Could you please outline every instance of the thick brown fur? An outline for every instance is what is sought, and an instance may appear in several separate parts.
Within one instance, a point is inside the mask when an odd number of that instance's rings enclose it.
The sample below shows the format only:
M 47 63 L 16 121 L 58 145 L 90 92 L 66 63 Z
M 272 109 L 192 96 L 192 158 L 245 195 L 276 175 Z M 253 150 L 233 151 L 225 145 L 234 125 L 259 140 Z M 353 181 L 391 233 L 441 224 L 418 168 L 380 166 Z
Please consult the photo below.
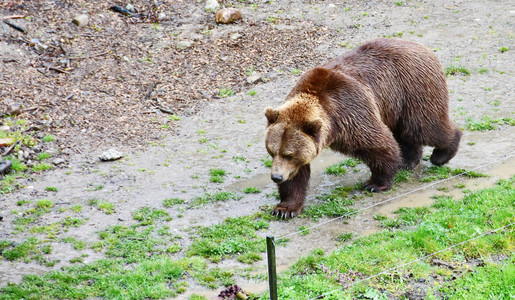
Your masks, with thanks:
M 266 146 L 273 159 L 272 168 L 272 179 L 278 184 L 281 201 L 273 211 L 276 215 L 294 217 L 302 211 L 310 175 L 310 162 L 327 146 L 336 151 L 359 158 L 368 165 L 372 173 L 371 177 L 364 185 L 365 189 L 375 192 L 391 189 L 394 176 L 399 169 L 411 169 L 417 166 L 421 158 L 423 145 L 434 146 L 431 162 L 436 165 L 444 164 L 454 157 L 457 152 L 462 133 L 450 120 L 448 114 L 448 93 L 445 76 L 439 63 L 432 51 L 417 43 L 395 39 L 378 39 L 359 46 L 354 50 L 304 74 L 286 98 L 285 103 L 277 109 L 267 107 L 265 114 L 268 120 Z

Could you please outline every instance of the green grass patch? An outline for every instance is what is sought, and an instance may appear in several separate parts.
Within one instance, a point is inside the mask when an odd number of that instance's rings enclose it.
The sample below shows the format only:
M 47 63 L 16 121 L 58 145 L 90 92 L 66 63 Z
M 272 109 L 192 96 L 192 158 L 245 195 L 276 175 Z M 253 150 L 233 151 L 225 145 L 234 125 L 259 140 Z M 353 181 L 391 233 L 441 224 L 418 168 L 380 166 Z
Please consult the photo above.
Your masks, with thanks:
M 423 171 L 423 174 L 419 181 L 424 182 L 430 182 L 449 178 L 452 176 L 463 174 L 462 176 L 470 178 L 488 177 L 488 175 L 480 173 L 473 171 L 468 171 L 461 168 L 453 169 L 447 166 L 430 166 Z
M 261 190 L 255 187 L 248 187 L 243 190 L 243 193 L 248 194 L 254 194 L 261 193 Z
M 183 204 L 185 201 L 183 199 L 177 198 L 168 198 L 164 200 L 163 201 L 163 206 L 168 208 L 177 205 Z
M 211 169 L 209 170 L 210 178 L 210 182 L 217 183 L 223 183 L 224 181 L 224 176 L 226 175 L 226 171 L 222 169 Z
M 49 170 L 53 168 L 53 165 L 51 164 L 46 163 L 42 162 L 43 163 L 39 163 L 32 166 L 32 170 L 35 172 L 38 172 L 45 171 Z
M 346 174 L 347 170 L 345 169 L 348 167 L 356 167 L 359 163 L 360 165 L 361 161 L 356 159 L 350 158 L 338 164 L 334 164 L 330 166 L 326 169 L 325 173 L 333 175 L 342 175 Z
M 314 298 L 329 292 L 333 292 L 323 299 L 369 299 L 377 297 L 401 298 L 408 292 L 421 292 L 413 287 L 414 283 L 426 282 L 426 290 L 422 290 L 421 298 L 430 299 L 437 294 L 442 294 L 452 299 L 488 299 L 490 294 L 503 299 L 509 299 L 515 292 L 514 254 L 515 246 L 515 228 L 511 226 L 484 236 L 477 237 L 481 234 L 511 224 L 515 217 L 515 176 L 508 180 L 502 180 L 493 187 L 471 193 L 458 201 L 450 197 L 437 197 L 435 204 L 430 207 L 420 208 L 402 208 L 397 211 L 400 226 L 393 230 L 387 230 L 362 238 L 327 255 L 320 249 L 301 259 L 279 278 L 279 299 L 295 299 Z M 356 281 L 402 265 L 408 262 L 412 263 L 353 286 L 347 287 Z M 437 263 L 433 263 L 433 258 L 455 266 L 449 269 Z M 440 252 L 426 259 L 416 260 L 422 257 L 450 247 L 456 248 Z M 485 264 L 468 265 L 468 263 L 479 260 Z M 258 299 L 268 299 L 268 295 L 264 294 Z M 502 261 L 495 262 L 498 257 L 505 257 Z M 467 242 L 474 237 L 479 238 Z
M 166 221 L 172 220 L 168 213 L 164 210 L 160 209 L 155 209 L 148 207 L 144 207 L 142 208 L 137 210 L 132 213 L 133 219 L 141 222 L 139 223 L 144 226 L 154 224 L 155 221 L 163 220 Z
M 257 231 L 269 228 L 269 222 L 264 219 L 260 213 L 256 215 L 225 219 L 223 223 L 214 225 L 209 227 L 202 227 L 198 229 L 196 233 L 198 237 L 193 243 L 187 253 L 190 256 L 200 256 L 215 262 L 219 261 L 223 258 L 236 255 L 240 256 L 247 253 L 258 253 L 266 250 L 266 246 L 264 238 L 259 238 L 256 233 Z
M 469 131 L 483 131 L 496 130 L 498 127 L 495 125 L 506 125 L 515 126 L 515 119 L 507 117 L 505 118 L 499 118 L 495 119 L 489 116 L 484 116 L 479 120 L 475 120 L 471 118 L 466 118 L 465 122 L 465 129 Z
M 445 72 L 446 76 L 461 75 L 469 76 L 471 74 L 470 70 L 469 70 L 462 66 L 455 66 L 451 64 L 449 67 L 445 68 Z
M 231 192 L 218 192 L 213 194 L 207 193 L 201 196 L 199 196 L 195 198 L 189 203 L 189 207 L 193 207 L 194 208 L 202 206 L 206 204 L 214 203 L 219 202 L 225 202 L 231 200 L 239 200 L 243 197 L 240 195 L 238 195 Z
M 300 216 L 308 217 L 317 220 L 322 217 L 334 217 L 343 216 L 352 212 L 353 210 L 347 207 L 355 203 L 357 196 L 350 196 L 351 193 L 355 191 L 360 189 L 360 184 L 355 186 L 350 186 L 338 187 L 334 189 L 329 193 L 324 194 L 316 198 L 321 202 L 317 204 L 306 207 L 305 212 Z

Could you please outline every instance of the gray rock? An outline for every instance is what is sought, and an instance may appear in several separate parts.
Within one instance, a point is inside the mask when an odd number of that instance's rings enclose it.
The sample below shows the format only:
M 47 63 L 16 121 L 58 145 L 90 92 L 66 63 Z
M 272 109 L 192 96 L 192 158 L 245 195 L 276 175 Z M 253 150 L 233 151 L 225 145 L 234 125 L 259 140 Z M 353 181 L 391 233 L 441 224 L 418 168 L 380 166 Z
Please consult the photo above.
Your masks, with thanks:
M 262 76 L 260 74 L 256 73 L 251 75 L 246 78 L 247 83 L 252 84 L 253 84 L 261 80 L 262 78 Z
M 220 7 L 218 1 L 216 0 L 207 0 L 206 2 L 205 9 L 208 10 L 215 10 L 219 8 Z
M 67 161 L 62 158 L 57 158 L 53 160 L 52 163 L 57 166 L 58 165 L 64 164 Z
M 3 160 L 5 161 L 0 162 L 0 174 L 3 175 L 8 174 L 12 169 L 12 162 L 8 160 Z
M 5 112 L 7 115 L 11 115 L 15 116 L 20 114 L 22 111 L 21 105 L 15 102 L 8 102 L 7 105 L 7 111 Z
M 78 26 L 79 27 L 84 27 L 88 25 L 89 19 L 88 15 L 84 14 L 80 14 L 80 15 L 75 16 L 72 22 Z
M 109 149 L 101 154 L 98 158 L 102 161 L 112 161 L 117 160 L 123 157 L 124 155 L 120 152 L 114 149 Z
M 186 40 L 182 41 L 177 42 L 176 47 L 179 50 L 183 50 L 188 48 L 192 46 L 193 42 Z
M 135 9 L 133 5 L 129 3 L 126 5 L 126 9 L 131 12 L 135 12 Z
M 236 40 L 242 37 L 242 35 L 238 33 L 234 33 L 230 35 L 230 39 L 232 40 Z

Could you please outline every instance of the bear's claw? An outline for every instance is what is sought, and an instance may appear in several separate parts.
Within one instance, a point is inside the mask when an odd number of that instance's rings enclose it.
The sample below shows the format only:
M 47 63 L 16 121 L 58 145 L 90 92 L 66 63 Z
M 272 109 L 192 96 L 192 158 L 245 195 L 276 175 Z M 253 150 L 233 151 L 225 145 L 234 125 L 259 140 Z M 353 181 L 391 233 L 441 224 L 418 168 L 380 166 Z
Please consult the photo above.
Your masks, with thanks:
M 274 216 L 280 217 L 281 219 L 294 218 L 300 214 L 300 209 L 294 210 L 289 210 L 288 208 L 282 207 L 278 207 L 278 206 L 272 210 L 271 214 Z
M 363 189 L 374 193 L 384 191 L 389 189 L 390 187 L 383 185 L 378 185 L 369 181 L 368 181 L 363 184 Z

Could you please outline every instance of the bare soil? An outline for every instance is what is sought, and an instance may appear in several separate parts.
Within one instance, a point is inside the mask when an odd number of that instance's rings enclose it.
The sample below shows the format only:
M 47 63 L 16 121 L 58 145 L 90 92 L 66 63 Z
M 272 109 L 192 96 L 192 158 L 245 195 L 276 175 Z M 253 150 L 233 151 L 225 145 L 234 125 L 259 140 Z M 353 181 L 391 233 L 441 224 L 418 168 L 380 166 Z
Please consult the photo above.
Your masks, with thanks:
M 226 190 L 238 192 L 249 186 L 259 187 L 263 193 L 245 196 L 242 200 L 213 204 L 183 212 L 168 209 L 173 219 L 168 226 L 183 237 L 183 248 L 189 244 L 188 227 L 220 223 L 224 218 L 251 214 L 264 205 L 274 205 L 277 201 L 264 195 L 276 190 L 262 161 L 267 157 L 264 146 L 265 106 L 278 106 L 299 77 L 298 70 L 305 71 L 370 39 L 388 36 L 416 41 L 434 49 L 444 68 L 452 65 L 466 68 L 472 74 L 449 76 L 448 81 L 451 98 L 451 116 L 462 127 L 468 118 L 514 118 L 515 7 L 511 1 L 336 1 L 222 1 L 222 6 L 234 6 L 242 10 L 242 20 L 226 25 L 215 24 L 213 12 L 205 11 L 203 2 L 188 0 L 160 1 L 131 1 L 141 17 L 128 17 L 109 10 L 112 5 L 126 6 L 122 1 L 4 1 L 0 3 L 0 17 L 23 16 L 8 21 L 24 29 L 22 33 L 3 23 L 0 27 L 0 114 L 8 108 L 8 102 L 18 103 L 26 110 L 19 116 L 36 126 L 31 133 L 39 137 L 49 134 L 56 135 L 56 141 L 42 144 L 40 151 L 51 150 L 55 157 L 63 157 L 66 163 L 49 171 L 20 180 L 24 188 L 0 196 L 0 239 L 22 241 L 28 234 L 12 234 L 17 200 L 48 198 L 63 206 L 83 204 L 82 218 L 87 218 L 87 223 L 64 234 L 90 242 L 98 240 L 96 232 L 114 224 L 131 224 L 133 211 L 144 206 L 162 207 L 162 199 L 179 197 L 188 201 L 207 192 Z M 448 183 L 450 193 L 461 194 L 452 188 L 455 182 L 465 182 L 468 187 L 480 187 L 514 174 L 515 160 L 515 137 L 514 127 L 499 124 L 497 130 L 480 132 L 465 131 L 460 150 L 449 166 L 470 169 L 486 163 L 493 164 L 478 171 L 492 175 L 487 179 L 456 179 Z M 343 232 L 353 232 L 361 235 L 373 232 L 378 228 L 372 217 L 376 213 L 390 214 L 399 206 L 429 205 L 436 186 L 408 197 L 401 197 L 377 209 L 359 214 L 347 222 L 339 221 L 319 227 L 306 236 L 293 236 L 286 247 L 277 249 L 278 263 L 282 269 L 315 247 L 330 250 L 336 247 L 335 237 Z M 327 176 L 322 170 L 344 158 L 327 150 L 313 165 L 312 181 L 307 203 L 314 203 L 316 196 L 335 187 L 365 180 L 370 174 L 365 166 L 357 173 L 342 177 Z M 52 269 L 33 263 L 0 261 L 0 285 L 20 281 L 23 275 L 46 272 Z M 317 224 L 298 217 L 294 220 L 273 222 L 268 234 L 282 236 L 294 232 L 298 227 Z M 78 254 L 70 245 L 56 242 L 52 255 L 61 260 L 53 269 L 62 267 Z M 413 184 L 405 185 L 393 192 L 376 195 L 356 205 L 363 207 L 421 187 Z M 115 203 L 115 214 L 107 215 L 86 204 L 92 198 Z M 117 162 L 100 162 L 97 155 L 110 148 L 118 148 L 126 156 Z M 222 168 L 230 173 L 222 185 L 209 182 L 209 168 Z M 264 290 L 267 285 L 239 278 L 238 285 L 251 292 Z M 88 26 L 80 27 L 72 23 L 73 17 L 83 13 L 89 16 Z M 40 224 L 51 223 L 67 215 L 55 212 L 44 216 Z M 243 266 L 234 260 L 224 260 L 219 267 L 235 269 Z M 212 296 L 217 293 L 192 285 L 184 298 L 194 291 Z M 180 50 L 176 44 L 182 41 L 191 41 L 191 47 Z M 90 251 L 85 263 L 100 258 L 100 254 Z M 222 88 L 233 90 L 234 95 L 225 97 L 219 93 Z M 261 74 L 258 82 L 248 83 L 247 77 Z M 259 262 L 256 269 L 265 271 L 264 262 Z M 58 192 L 45 191 L 49 186 L 58 188 Z M 429 164 L 423 161 L 417 172 Z M 181 116 L 180 120 L 170 119 L 172 115 Z

